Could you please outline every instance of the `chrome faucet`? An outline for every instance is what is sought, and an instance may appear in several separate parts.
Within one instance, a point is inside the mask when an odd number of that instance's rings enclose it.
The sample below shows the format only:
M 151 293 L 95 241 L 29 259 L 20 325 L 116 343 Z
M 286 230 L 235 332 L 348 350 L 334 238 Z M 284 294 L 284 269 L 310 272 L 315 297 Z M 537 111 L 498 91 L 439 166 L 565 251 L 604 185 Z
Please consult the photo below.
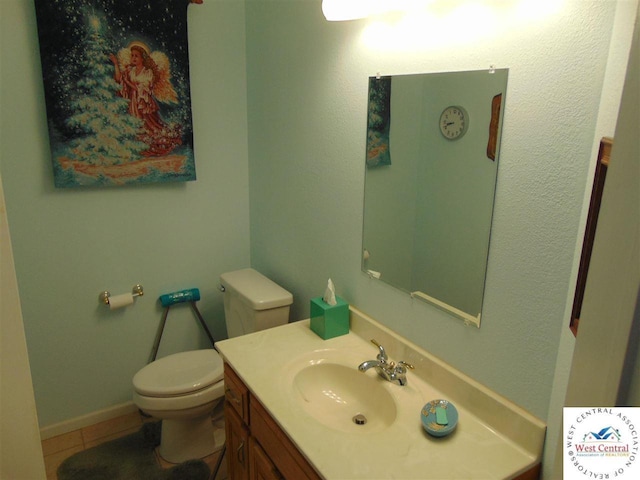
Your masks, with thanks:
M 414 369 L 414 366 L 403 361 L 399 361 L 396 365 L 393 361 L 389 362 L 384 347 L 375 340 L 373 339 L 370 341 L 379 348 L 379 352 L 376 360 L 369 360 L 364 362 L 359 365 L 358 370 L 364 372 L 371 368 L 375 368 L 379 376 L 390 382 L 395 383 L 401 386 L 405 386 L 407 383 L 406 375 L 407 369 Z

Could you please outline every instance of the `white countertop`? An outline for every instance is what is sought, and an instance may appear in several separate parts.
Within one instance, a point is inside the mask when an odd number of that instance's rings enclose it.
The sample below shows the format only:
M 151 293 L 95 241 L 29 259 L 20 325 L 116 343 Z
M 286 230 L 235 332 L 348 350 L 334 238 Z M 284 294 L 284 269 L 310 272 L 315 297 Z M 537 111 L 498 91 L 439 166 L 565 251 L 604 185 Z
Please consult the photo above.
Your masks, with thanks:
M 321 475 L 327 479 L 507 479 L 524 472 L 541 460 L 546 425 L 539 419 L 409 342 L 351 306 L 351 330 L 349 334 L 324 341 L 309 329 L 309 320 L 294 323 L 215 343 L 216 348 Z M 293 393 L 291 372 L 298 371 L 303 363 L 337 359 L 356 368 L 362 361 L 375 359 L 378 352 L 369 339 L 375 339 L 384 346 L 390 359 L 395 361 L 404 360 L 414 365 L 415 369 L 407 372 L 408 386 L 400 386 L 380 379 L 385 389 L 397 400 L 398 412 L 394 423 L 386 429 L 363 433 L 359 426 L 341 431 L 318 422 L 305 411 Z M 421 410 L 426 401 L 443 398 L 453 402 L 459 413 L 458 427 L 451 435 L 441 438 L 432 437 L 423 430 L 420 417 Z M 362 375 L 377 376 L 372 369 Z

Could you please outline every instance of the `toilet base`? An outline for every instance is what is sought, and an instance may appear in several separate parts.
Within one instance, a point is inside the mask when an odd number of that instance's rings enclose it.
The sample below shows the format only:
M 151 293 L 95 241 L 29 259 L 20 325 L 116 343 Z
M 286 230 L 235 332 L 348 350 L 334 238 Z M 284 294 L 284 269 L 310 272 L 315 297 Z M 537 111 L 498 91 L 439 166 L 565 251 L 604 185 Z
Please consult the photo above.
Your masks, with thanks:
M 188 460 L 204 458 L 214 453 L 223 447 L 225 439 L 224 427 L 214 426 L 210 416 L 197 418 L 177 419 L 162 419 L 161 443 L 157 451 L 163 459 L 171 463 L 181 463 Z

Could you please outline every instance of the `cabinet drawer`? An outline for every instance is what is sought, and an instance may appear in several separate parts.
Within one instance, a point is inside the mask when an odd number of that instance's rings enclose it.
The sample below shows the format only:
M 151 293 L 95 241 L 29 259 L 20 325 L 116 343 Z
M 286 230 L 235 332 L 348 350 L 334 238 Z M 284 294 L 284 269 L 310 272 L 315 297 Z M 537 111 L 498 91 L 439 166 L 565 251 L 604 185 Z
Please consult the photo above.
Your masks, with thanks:
M 245 423 L 249 424 L 249 401 L 248 390 L 242 381 L 228 364 L 224 363 L 224 378 L 225 398 L 228 403 L 236 412 Z
M 288 480 L 300 480 L 304 479 L 315 480 L 322 479 L 309 463 L 255 397 L 251 396 L 250 402 L 251 434 L 259 443 L 283 477 Z

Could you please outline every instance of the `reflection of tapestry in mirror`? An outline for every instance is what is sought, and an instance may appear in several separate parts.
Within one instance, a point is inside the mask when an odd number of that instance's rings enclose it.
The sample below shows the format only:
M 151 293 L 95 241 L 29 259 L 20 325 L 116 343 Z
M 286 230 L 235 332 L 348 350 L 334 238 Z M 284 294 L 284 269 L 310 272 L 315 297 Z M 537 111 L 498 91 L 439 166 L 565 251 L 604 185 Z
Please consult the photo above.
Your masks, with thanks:
M 365 184 L 363 240 L 363 270 L 373 277 L 379 276 L 382 281 L 431 303 L 453 315 L 478 325 L 482 309 L 493 207 L 508 70 L 494 70 L 395 76 L 370 79 Z M 466 133 L 455 140 L 446 139 L 440 131 L 440 114 L 450 106 L 460 106 L 469 114 Z M 393 163 L 383 168 L 369 168 L 378 164 L 375 153 L 384 152 L 390 161 L 389 144 L 393 145 Z M 386 143 L 372 144 L 371 139 L 383 139 L 386 132 Z M 385 92 L 389 94 L 387 103 L 378 102 Z M 388 122 L 381 121 L 383 112 L 388 113 Z M 376 145 L 387 145 L 376 150 Z
M 369 97 L 367 123 L 367 139 L 366 166 L 371 167 L 391 164 L 389 144 L 390 120 L 391 82 L 391 77 L 371 77 L 369 80 Z

